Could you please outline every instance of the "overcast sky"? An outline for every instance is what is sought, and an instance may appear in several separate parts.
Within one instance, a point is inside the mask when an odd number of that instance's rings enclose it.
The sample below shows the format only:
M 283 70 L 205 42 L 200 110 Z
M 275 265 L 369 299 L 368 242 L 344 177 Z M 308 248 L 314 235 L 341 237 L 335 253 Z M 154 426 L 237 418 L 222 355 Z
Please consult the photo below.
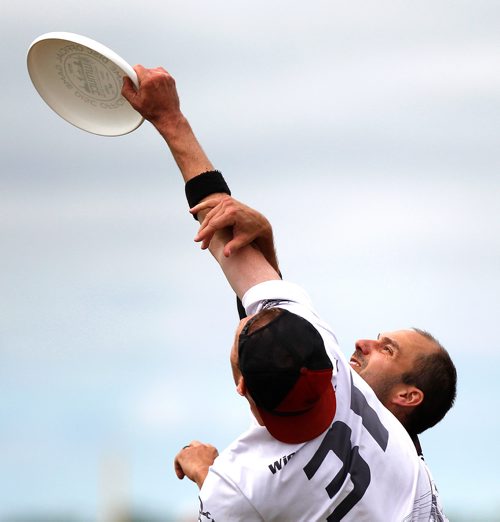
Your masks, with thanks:
M 212 162 L 222 170 L 236 197 L 266 213 L 273 224 L 283 276 L 306 287 L 323 317 L 335 328 L 344 353 L 351 354 L 356 339 L 375 336 L 381 331 L 414 326 L 432 331 L 450 351 L 459 371 L 459 400 L 445 421 L 422 436 L 423 448 L 448 513 L 464 515 L 466 520 L 491 520 L 500 509 L 499 455 L 489 448 L 500 438 L 497 385 L 499 379 L 500 197 L 500 4 L 495 1 L 284 1 L 94 1 L 28 1 L 2 5 L 0 58 L 3 65 L 2 163 L 0 190 L 1 289 L 0 348 L 0 521 L 5 522 L 22 513 L 67 513 L 91 521 L 109 521 L 113 505 L 190 520 L 197 507 L 195 485 L 175 479 L 171 462 L 177 450 L 195 437 L 223 448 L 247 426 L 249 413 L 232 385 L 227 357 L 237 319 L 233 297 L 212 259 L 192 242 L 197 226 L 186 210 L 181 179 L 162 139 L 148 123 L 126 136 L 108 139 L 80 131 L 57 116 L 37 95 L 26 70 L 26 53 L 31 41 L 46 31 L 68 31 L 85 35 L 107 45 L 133 65 L 165 66 L 177 80 L 182 106 Z

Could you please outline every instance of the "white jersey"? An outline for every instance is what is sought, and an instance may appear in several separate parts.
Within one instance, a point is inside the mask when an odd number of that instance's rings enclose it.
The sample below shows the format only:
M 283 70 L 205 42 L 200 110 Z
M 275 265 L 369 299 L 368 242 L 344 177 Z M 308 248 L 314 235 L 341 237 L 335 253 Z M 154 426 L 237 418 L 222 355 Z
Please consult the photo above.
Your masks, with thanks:
M 211 467 L 200 492 L 200 522 L 251 522 L 255 521 L 278 522 L 354 521 L 359 522 L 413 522 L 446 521 L 439 505 L 436 489 L 424 462 L 417 454 L 413 442 L 401 424 L 379 401 L 370 387 L 352 369 L 340 350 L 333 332 L 317 316 L 306 293 L 298 286 L 282 281 L 269 281 L 252 287 L 244 296 L 243 303 L 248 314 L 253 314 L 265 307 L 279 306 L 305 318 L 313 324 L 322 336 L 327 351 L 333 362 L 333 384 L 336 391 L 337 409 L 330 428 L 313 440 L 298 444 L 287 444 L 274 439 L 265 427 L 255 424 L 222 452 Z

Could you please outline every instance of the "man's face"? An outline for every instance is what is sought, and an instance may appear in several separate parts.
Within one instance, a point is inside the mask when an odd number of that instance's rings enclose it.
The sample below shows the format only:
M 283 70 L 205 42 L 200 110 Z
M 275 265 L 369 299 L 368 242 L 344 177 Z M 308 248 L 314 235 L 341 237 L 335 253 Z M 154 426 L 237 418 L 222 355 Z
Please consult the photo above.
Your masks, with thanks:
M 414 330 L 401 330 L 392 332 L 386 332 L 379 334 L 376 340 L 357 340 L 356 349 L 350 360 L 350 365 L 372 388 L 381 402 L 388 408 L 397 385 L 402 383 L 402 376 L 413 369 L 418 356 L 430 353 L 436 349 L 435 344 Z

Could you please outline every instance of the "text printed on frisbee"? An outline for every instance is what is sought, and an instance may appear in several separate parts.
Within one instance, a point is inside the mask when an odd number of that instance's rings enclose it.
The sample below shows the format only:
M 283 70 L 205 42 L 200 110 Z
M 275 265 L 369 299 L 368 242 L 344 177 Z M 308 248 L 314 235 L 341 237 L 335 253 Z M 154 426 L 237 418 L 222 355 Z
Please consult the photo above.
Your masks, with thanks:
M 106 57 L 90 49 L 77 44 L 70 44 L 60 49 L 57 54 L 57 62 L 56 66 L 57 74 L 60 79 L 68 89 L 73 89 L 74 95 L 85 103 L 105 109 L 116 109 L 124 105 L 125 100 L 121 95 L 121 88 L 123 75 L 118 67 Z

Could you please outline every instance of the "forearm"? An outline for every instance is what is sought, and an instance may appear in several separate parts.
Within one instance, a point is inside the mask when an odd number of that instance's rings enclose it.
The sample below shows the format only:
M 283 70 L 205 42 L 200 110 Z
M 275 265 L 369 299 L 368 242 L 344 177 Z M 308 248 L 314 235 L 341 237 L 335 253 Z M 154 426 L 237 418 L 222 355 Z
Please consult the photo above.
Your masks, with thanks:
M 279 267 L 272 229 L 270 225 L 260 233 L 262 234 L 256 238 L 254 242 L 266 259 L 269 262 L 276 272 L 280 273 Z
M 252 245 L 248 245 L 239 249 L 229 257 L 225 255 L 224 250 L 225 245 L 232 239 L 232 233 L 230 229 L 224 229 L 216 232 L 213 237 L 209 247 L 211 253 L 219 264 L 227 280 L 235 293 L 241 299 L 248 289 L 255 285 L 268 280 L 281 279 L 277 270 L 272 267 L 259 249 Z
M 181 172 L 186 185 L 186 195 L 188 195 L 188 185 L 196 190 L 189 190 L 194 197 L 195 204 L 214 193 L 230 193 L 220 174 L 212 176 L 213 166 L 195 136 L 187 120 L 182 113 L 174 78 L 162 68 L 150 69 L 138 65 L 134 67 L 140 83 L 137 90 L 129 78 L 125 76 L 122 93 L 132 106 L 157 129 L 166 142 Z M 250 280 L 255 283 L 260 282 L 258 277 L 272 278 L 276 271 L 265 260 L 264 256 L 253 247 L 243 247 L 235 262 L 224 258 L 224 246 L 232 237 L 224 232 L 214 245 L 212 251 L 228 278 L 231 285 L 239 296 L 249 287 L 245 281 Z M 269 240 L 263 240 L 261 248 L 269 255 Z M 238 226 L 232 226 L 233 232 L 238 236 Z M 244 258 L 249 260 L 244 267 L 240 260 Z M 267 269 L 254 268 L 263 264 L 267 265 Z M 200 222 L 203 218 L 204 212 L 197 217 Z M 203 180 L 209 180 L 208 184 L 203 185 Z M 277 269 L 277 264 L 271 260 L 271 262 Z
M 185 181 L 187 181 L 204 172 L 214 170 L 212 165 L 196 138 L 187 120 L 182 113 L 174 78 L 163 68 L 147 69 L 140 65 L 136 65 L 134 69 L 137 75 L 139 83 L 138 90 L 127 76 L 124 80 L 122 94 L 132 106 L 136 110 L 155 127 L 166 141 Z
M 175 117 L 170 116 L 167 120 L 152 121 L 152 123 L 166 142 L 176 163 L 180 170 L 184 180 L 186 182 L 204 172 L 214 170 L 213 166 L 198 141 L 188 121 L 180 111 Z

